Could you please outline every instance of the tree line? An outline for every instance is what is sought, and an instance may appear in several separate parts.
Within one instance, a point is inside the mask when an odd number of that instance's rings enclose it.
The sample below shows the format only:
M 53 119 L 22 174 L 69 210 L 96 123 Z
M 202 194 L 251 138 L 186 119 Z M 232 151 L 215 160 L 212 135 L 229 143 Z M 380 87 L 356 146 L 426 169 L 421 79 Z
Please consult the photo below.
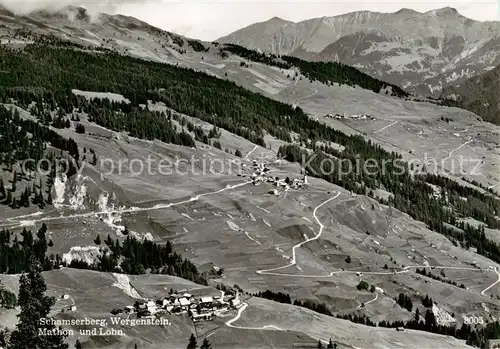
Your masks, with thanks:
M 437 275 L 434 275 L 431 271 L 427 271 L 425 268 L 419 269 L 417 267 L 416 272 L 417 273 L 427 277 L 431 278 L 438 281 L 452 285 L 458 287 L 465 289 L 466 288 L 464 284 L 463 283 L 459 286 L 455 281 L 451 281 Z

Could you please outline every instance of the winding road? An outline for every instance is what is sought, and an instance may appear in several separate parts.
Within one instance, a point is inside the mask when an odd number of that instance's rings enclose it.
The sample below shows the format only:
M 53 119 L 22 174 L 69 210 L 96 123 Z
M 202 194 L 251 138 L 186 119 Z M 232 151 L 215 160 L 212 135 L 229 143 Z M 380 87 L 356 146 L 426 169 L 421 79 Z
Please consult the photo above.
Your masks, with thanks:
M 248 307 L 248 303 L 242 303 L 242 305 L 238 310 L 237 315 L 232 319 L 226 322 L 225 325 L 232 328 L 248 330 L 266 330 L 268 329 L 280 331 L 284 331 L 284 330 L 280 328 L 273 325 L 269 325 L 261 327 L 250 327 L 234 326 L 233 323 L 237 321 L 241 316 L 244 310 Z
M 398 123 L 398 121 L 394 121 L 394 122 L 382 128 L 377 131 L 373 132 L 375 134 L 381 132 L 386 129 Z
M 243 160 L 248 160 L 249 156 L 256 150 L 258 149 L 258 145 L 255 145 L 253 149 L 247 154 Z
M 469 140 L 458 147 L 450 151 L 447 157 L 441 160 L 441 163 L 445 162 L 447 160 L 451 157 L 454 152 L 459 150 L 466 145 L 472 142 L 473 142 L 473 140 Z
M 299 274 L 281 273 L 276 271 L 284 269 L 297 264 L 296 251 L 297 249 L 307 243 L 318 239 L 322 234 L 325 227 L 318 218 L 317 213 L 319 209 L 331 201 L 341 196 L 339 191 L 336 195 L 323 202 L 316 207 L 313 212 L 313 215 L 320 228 L 317 235 L 293 246 L 291 262 L 283 266 L 274 268 L 256 271 L 257 274 L 301 278 L 327 278 L 339 274 L 356 274 L 361 272 L 365 275 L 395 275 L 409 272 L 411 269 L 424 268 L 429 268 L 431 267 L 439 269 L 458 270 L 481 271 L 486 269 L 479 269 L 472 267 L 461 267 L 432 265 L 420 265 L 404 266 L 401 270 L 386 272 L 375 272 L 360 270 L 343 270 L 333 271 L 324 275 L 307 275 Z M 485 296 L 485 292 L 487 291 L 500 282 L 500 274 L 498 270 L 494 269 L 498 276 L 497 282 L 496 281 L 481 292 L 481 296 Z M 364 305 L 368 304 L 378 299 L 378 293 L 375 298 Z
M 233 185 L 228 185 L 222 189 L 211 192 L 200 194 L 185 200 L 173 203 L 165 204 L 160 204 L 150 207 L 143 208 L 137 207 L 133 207 L 122 209 L 117 209 L 106 211 L 89 212 L 76 214 L 46 217 L 30 220 L 21 220 L 30 217 L 38 217 L 42 213 L 37 213 L 30 215 L 26 215 L 11 217 L 3 221 L 0 221 L 0 228 L 9 228 L 21 224 L 21 226 L 27 223 L 31 225 L 37 223 L 58 220 L 81 218 L 104 215 L 130 213 L 150 211 L 163 209 L 177 206 L 192 202 L 197 201 L 202 197 L 218 194 L 223 192 L 241 187 L 252 183 L 252 181 L 248 181 Z
M 292 249 L 292 261 L 288 264 L 284 266 L 275 268 L 257 271 L 258 274 L 281 276 L 286 276 L 306 278 L 319 278 L 330 277 L 336 274 L 342 273 L 353 274 L 360 272 L 352 270 L 346 271 L 342 270 L 330 273 L 326 275 L 302 275 L 278 273 L 274 272 L 297 264 L 296 255 L 296 249 L 307 243 L 318 239 L 321 235 L 325 227 L 318 218 L 317 213 L 320 208 L 336 198 L 340 195 L 339 191 L 335 196 L 323 202 L 316 207 L 313 212 L 313 216 L 320 227 L 318 234 L 314 237 L 306 240 L 296 245 Z M 387 275 L 404 273 L 408 272 L 413 268 L 427 268 L 432 267 L 441 269 L 464 270 L 469 270 L 482 271 L 482 269 L 467 267 L 437 266 L 432 266 L 426 265 L 420 266 L 416 265 L 414 266 L 406 266 L 399 271 L 387 272 L 363 272 L 364 274 L 371 275 Z M 247 302 L 242 304 L 241 308 L 239 308 L 236 316 L 225 323 L 226 326 L 233 328 L 248 330 L 271 330 L 286 331 L 274 325 L 268 325 L 260 327 L 245 327 L 232 325 L 233 323 L 240 319 L 243 313 L 248 306 Z M 480 292 L 483 297 L 487 291 L 500 282 L 500 274 L 497 269 L 493 269 L 498 276 L 498 279 L 493 283 L 482 291 Z M 376 291 L 374 298 L 363 304 L 365 306 L 374 302 L 378 299 L 379 293 Z M 362 308 L 362 304 L 360 304 L 356 309 Z
M 323 206 L 340 196 L 340 191 L 335 196 L 330 198 L 319 205 L 315 208 L 313 212 L 313 216 L 319 225 L 320 227 L 318 234 L 313 237 L 308 239 L 293 246 L 292 251 L 292 259 L 290 263 L 286 265 L 280 267 L 257 271 L 258 274 L 279 275 L 281 274 L 271 273 L 274 271 L 280 270 L 297 264 L 296 257 L 296 250 L 303 245 L 309 242 L 316 240 L 321 236 L 324 229 L 324 225 L 322 224 L 317 216 L 317 211 Z M 290 275 L 289 273 L 284 275 Z
M 365 303 L 360 304 L 356 309 L 358 309 L 362 308 L 362 307 L 367 305 L 377 300 L 378 298 L 378 293 L 376 293 L 374 298 L 371 300 Z
M 487 291 L 495 285 L 500 282 L 500 273 L 495 268 L 495 272 L 498 276 L 498 278 L 496 282 L 495 282 L 491 285 L 482 291 L 481 294 L 482 295 L 484 296 L 486 291 Z

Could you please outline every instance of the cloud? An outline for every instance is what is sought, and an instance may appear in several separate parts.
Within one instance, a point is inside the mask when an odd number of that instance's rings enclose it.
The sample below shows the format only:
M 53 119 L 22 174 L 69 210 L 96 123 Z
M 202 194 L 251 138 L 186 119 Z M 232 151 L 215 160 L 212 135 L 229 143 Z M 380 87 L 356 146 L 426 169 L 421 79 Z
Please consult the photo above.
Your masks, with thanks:
M 102 12 L 111 13 L 115 13 L 125 4 L 134 4 L 138 5 L 143 2 L 136 0 L 51 0 L 0 0 L 0 4 L 1 4 L 14 13 L 19 15 L 26 14 L 35 11 L 43 10 L 50 11 L 57 11 L 69 6 L 74 6 L 83 7 L 87 9 L 89 13 L 93 14 Z

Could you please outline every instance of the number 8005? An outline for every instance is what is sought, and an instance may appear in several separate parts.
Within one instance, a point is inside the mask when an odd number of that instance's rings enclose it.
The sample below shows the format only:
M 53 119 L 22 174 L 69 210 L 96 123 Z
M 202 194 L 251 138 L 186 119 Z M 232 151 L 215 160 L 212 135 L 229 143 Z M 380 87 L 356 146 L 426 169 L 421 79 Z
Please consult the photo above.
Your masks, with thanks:
M 464 324 L 472 325 L 483 324 L 484 324 L 484 320 L 483 317 L 477 316 L 469 316 L 471 317 L 465 316 L 464 319 Z

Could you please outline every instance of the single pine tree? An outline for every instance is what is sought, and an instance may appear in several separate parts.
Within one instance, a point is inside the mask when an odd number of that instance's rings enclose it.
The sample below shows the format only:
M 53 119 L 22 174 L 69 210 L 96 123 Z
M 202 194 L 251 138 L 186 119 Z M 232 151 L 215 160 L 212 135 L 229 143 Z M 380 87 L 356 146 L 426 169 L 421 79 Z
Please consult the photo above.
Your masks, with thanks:
M 17 176 L 17 172 L 15 171 L 14 171 L 12 183 L 11 190 L 13 192 L 17 191 L 16 190 Z
M 212 349 L 212 345 L 211 344 L 207 338 L 206 337 L 203 341 L 202 345 L 201 345 L 200 349 Z
M 18 306 L 19 305 L 21 310 L 18 316 L 18 322 L 15 329 L 11 335 L 9 349 L 43 348 L 52 349 L 68 349 L 68 345 L 64 343 L 64 337 L 56 327 L 49 321 L 41 322 L 40 319 L 49 319 L 50 308 L 54 305 L 55 299 L 44 295 L 47 288 L 45 282 L 41 274 L 42 268 L 39 262 L 33 257 L 31 257 L 25 274 L 20 277 Z M 48 335 L 40 335 L 41 332 Z
M 48 205 L 52 205 L 53 202 L 51 194 L 51 190 L 49 188 L 49 190 L 46 202 Z
M 187 346 L 187 349 L 196 349 L 198 347 L 196 338 L 194 334 L 191 334 L 190 339 L 189 337 L 189 342 Z
M 12 202 L 12 195 L 10 191 L 8 191 L 7 194 L 5 202 L 6 205 L 10 205 Z
M 0 199 L 4 200 L 3 199 L 5 198 L 6 194 L 5 188 L 4 184 L 3 179 L 0 178 Z

